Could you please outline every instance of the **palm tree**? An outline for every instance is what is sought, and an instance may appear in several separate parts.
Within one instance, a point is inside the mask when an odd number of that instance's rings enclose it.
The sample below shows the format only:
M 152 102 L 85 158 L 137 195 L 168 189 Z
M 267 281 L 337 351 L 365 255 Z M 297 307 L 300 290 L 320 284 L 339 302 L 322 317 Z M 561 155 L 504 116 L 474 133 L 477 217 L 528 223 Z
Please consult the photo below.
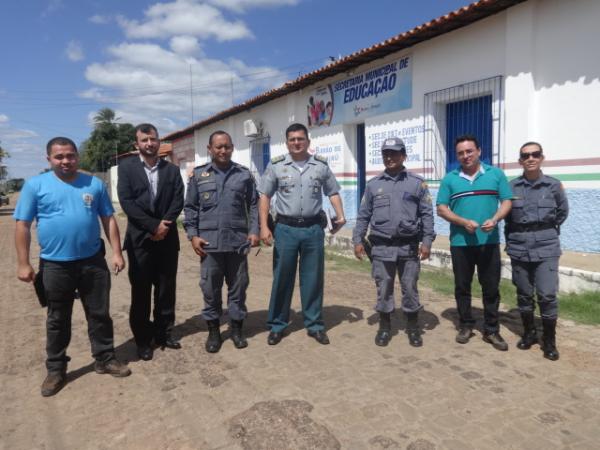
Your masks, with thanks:
M 115 113 L 112 109 L 108 108 L 102 108 L 93 118 L 96 127 L 104 125 L 111 125 L 117 121 L 121 118 L 117 118 Z

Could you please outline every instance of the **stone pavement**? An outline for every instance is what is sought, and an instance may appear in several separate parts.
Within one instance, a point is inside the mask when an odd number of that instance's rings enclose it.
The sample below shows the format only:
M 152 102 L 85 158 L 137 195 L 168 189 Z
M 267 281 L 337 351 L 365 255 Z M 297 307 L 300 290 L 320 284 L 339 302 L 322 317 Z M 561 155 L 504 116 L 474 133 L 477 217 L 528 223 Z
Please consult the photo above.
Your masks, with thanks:
M 414 449 L 598 449 L 600 440 L 600 328 L 561 321 L 558 331 L 559 362 L 546 361 L 538 348 L 523 352 L 515 348 L 521 326 L 514 310 L 502 313 L 502 332 L 510 346 L 509 352 L 499 352 L 482 342 L 480 332 L 465 346 L 454 342 L 456 316 L 453 301 L 421 285 L 425 347 L 417 349 L 408 346 L 401 314 L 394 314 L 394 336 L 388 348 L 375 347 L 373 340 L 377 325 L 373 309 L 374 287 L 368 274 L 344 271 L 330 265 L 327 270 L 324 315 L 332 344 L 323 347 L 305 335 L 298 312 L 294 314 L 290 332 L 278 346 L 267 346 L 265 324 L 270 282 L 271 252 L 263 249 L 258 256 L 250 255 L 251 281 L 249 290 L 248 349 L 236 350 L 228 339 L 219 354 L 209 355 L 202 348 L 208 331 L 198 316 L 201 306 L 198 284 L 198 262 L 184 239 L 179 268 L 176 335 L 182 339 L 183 350 L 156 351 L 154 361 L 138 361 L 128 326 L 129 285 L 125 274 L 114 277 L 111 303 L 118 357 L 129 360 L 133 375 L 122 380 L 93 373 L 83 313 L 77 304 L 74 310 L 69 383 L 56 397 L 42 398 L 38 391 L 44 376 L 44 311 L 36 304 L 32 288 L 16 281 L 12 218 L 4 207 L 0 212 L 0 273 L 3 284 L 0 306 L 2 337 L 0 368 L 0 448 L 13 449 L 115 449 L 362 449 L 399 448 Z M 297 312 L 300 302 L 296 293 L 293 305 Z

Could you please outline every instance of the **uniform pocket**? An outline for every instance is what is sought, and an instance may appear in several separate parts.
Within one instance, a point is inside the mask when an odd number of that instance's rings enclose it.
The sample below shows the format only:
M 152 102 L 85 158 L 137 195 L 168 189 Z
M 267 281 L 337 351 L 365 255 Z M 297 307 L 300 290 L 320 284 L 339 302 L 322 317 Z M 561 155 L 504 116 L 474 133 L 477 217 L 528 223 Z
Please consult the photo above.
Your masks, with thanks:
M 217 192 L 216 183 L 212 182 L 200 182 L 197 187 L 200 204 L 201 208 L 204 209 L 212 207 L 216 204 L 217 200 Z
M 538 209 L 539 221 L 543 223 L 553 223 L 556 218 L 556 203 L 554 199 L 550 198 L 543 198 L 538 201 Z
M 388 195 L 379 195 L 374 198 L 373 205 L 373 220 L 375 224 L 382 224 L 390 220 L 390 199 Z

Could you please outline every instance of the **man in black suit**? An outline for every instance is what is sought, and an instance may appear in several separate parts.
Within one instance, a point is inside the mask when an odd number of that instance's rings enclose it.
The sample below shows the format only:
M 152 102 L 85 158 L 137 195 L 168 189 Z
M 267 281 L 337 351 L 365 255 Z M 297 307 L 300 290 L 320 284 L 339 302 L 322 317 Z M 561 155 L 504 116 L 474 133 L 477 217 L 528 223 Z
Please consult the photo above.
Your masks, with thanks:
M 156 127 L 150 124 L 141 124 L 136 127 L 136 141 L 134 145 L 139 152 L 139 156 L 133 156 L 122 161 L 118 168 L 118 195 L 121 206 L 128 218 L 128 222 L 124 245 L 129 261 L 129 278 L 131 285 L 130 325 L 136 342 L 139 357 L 143 360 L 150 360 L 153 356 L 153 343 L 164 348 L 178 349 L 182 346 L 171 334 L 175 319 L 175 297 L 178 254 L 180 248 L 176 220 L 183 208 L 183 194 L 184 188 L 179 169 L 174 165 L 159 158 L 158 152 L 160 143 Z M 154 301 L 153 322 L 150 321 L 152 287 L 154 287 Z

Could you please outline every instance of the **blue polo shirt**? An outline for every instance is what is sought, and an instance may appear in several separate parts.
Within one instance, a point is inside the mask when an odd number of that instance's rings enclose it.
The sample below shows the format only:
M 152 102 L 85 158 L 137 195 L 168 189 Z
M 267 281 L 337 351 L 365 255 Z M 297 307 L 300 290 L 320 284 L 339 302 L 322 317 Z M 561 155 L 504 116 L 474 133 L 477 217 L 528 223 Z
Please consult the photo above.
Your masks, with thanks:
M 79 173 L 76 179 L 71 182 L 62 181 L 51 171 L 29 179 L 23 187 L 13 217 L 17 220 L 29 222 L 37 221 L 37 238 L 41 248 L 40 257 L 52 261 L 71 261 L 88 258 L 96 254 L 101 246 L 99 217 L 110 217 L 114 210 L 103 181 L 90 175 Z
M 504 172 L 496 167 L 481 163 L 481 170 L 476 174 L 475 178 L 471 181 L 460 175 L 461 169 L 456 169 L 448 173 L 442 180 L 436 200 L 436 205 L 447 205 L 451 211 L 461 217 L 475 221 L 481 225 L 487 220 L 492 218 L 499 206 L 499 201 L 512 199 L 512 192 Z M 468 233 L 464 227 L 450 224 L 450 246 L 470 246 L 500 243 L 498 228 L 488 233 L 483 232 L 479 227 L 474 234 Z

